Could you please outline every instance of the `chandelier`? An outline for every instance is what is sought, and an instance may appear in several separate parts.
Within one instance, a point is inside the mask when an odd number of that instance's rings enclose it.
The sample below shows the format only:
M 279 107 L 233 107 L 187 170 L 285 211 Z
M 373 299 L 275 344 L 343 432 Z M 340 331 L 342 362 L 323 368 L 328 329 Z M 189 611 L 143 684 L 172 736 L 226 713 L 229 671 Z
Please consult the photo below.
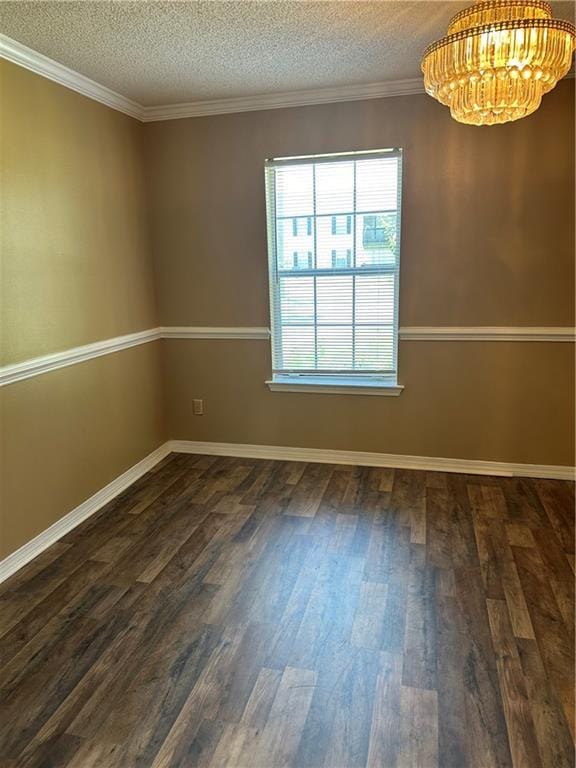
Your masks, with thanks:
M 425 50 L 421 64 L 426 92 L 451 109 L 451 116 L 459 122 L 476 125 L 491 125 L 516 120 L 531 114 L 539 107 L 542 97 L 569 71 L 576 42 L 576 28 L 570 22 L 552 18 L 552 6 L 539 0 L 481 0 L 454 16 L 449 23 L 447 36 L 433 43 Z

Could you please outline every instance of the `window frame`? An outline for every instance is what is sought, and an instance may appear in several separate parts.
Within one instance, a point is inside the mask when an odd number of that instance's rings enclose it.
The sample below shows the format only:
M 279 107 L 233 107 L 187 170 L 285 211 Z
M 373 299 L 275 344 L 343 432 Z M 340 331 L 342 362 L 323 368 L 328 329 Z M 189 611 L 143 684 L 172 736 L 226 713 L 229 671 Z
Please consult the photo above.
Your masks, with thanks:
M 266 383 L 272 391 L 323 392 L 380 395 L 399 395 L 404 388 L 398 382 L 399 308 L 399 283 L 401 242 L 403 150 L 399 148 L 364 150 L 329 154 L 273 158 L 265 160 L 265 179 L 268 251 L 268 268 L 272 354 L 272 363 L 276 359 L 275 348 L 277 341 L 276 328 L 281 327 L 280 302 L 276 301 L 278 291 L 279 271 L 278 267 L 275 169 L 282 166 L 307 165 L 318 163 L 396 157 L 398 161 L 396 213 L 397 219 L 397 229 L 394 266 L 373 267 L 376 274 L 394 274 L 393 335 L 393 372 L 359 372 L 324 373 L 320 370 L 294 371 L 276 371 L 272 365 L 272 378 Z M 371 268 L 354 266 L 350 269 L 336 268 L 339 274 L 353 273 L 370 274 Z M 314 238 L 316 242 L 317 215 L 314 214 L 307 219 L 311 224 Z M 350 224 L 354 223 L 357 213 L 355 209 L 349 215 Z M 333 214 L 322 214 L 332 216 L 332 230 L 337 212 Z M 356 240 L 354 225 L 351 232 Z M 317 274 L 318 269 L 308 270 Z

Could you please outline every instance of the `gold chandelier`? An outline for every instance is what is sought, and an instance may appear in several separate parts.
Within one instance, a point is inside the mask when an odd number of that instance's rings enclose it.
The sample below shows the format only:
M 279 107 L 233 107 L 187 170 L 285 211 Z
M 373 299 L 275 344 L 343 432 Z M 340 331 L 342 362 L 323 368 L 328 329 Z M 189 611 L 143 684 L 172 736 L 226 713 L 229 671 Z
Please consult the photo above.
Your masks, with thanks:
M 576 28 L 570 22 L 552 18 L 552 6 L 539 0 L 481 0 L 454 16 L 449 23 L 448 36 L 433 43 L 425 50 L 421 64 L 426 92 L 441 103 L 450 107 L 452 117 L 459 122 L 476 125 L 492 125 L 520 119 L 534 112 L 539 106 L 543 95 L 552 89 L 570 69 L 573 51 L 576 46 Z

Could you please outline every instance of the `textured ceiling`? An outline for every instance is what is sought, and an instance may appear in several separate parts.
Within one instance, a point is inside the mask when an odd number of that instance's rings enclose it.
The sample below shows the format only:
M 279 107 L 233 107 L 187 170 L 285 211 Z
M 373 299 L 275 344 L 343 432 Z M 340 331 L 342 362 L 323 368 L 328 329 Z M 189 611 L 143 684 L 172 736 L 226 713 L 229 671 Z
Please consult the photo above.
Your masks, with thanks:
M 429 42 L 444 35 L 449 17 L 471 2 L 308 2 L 304 0 L 277 2 L 190 0 L 186 2 L 140 1 L 134 2 L 84 1 L 36 2 L 0 1 L 0 32 L 146 106 L 180 103 L 198 100 L 235 97 L 418 77 L 420 55 Z M 553 3 L 555 15 L 565 19 L 574 15 L 574 5 L 570 2 Z

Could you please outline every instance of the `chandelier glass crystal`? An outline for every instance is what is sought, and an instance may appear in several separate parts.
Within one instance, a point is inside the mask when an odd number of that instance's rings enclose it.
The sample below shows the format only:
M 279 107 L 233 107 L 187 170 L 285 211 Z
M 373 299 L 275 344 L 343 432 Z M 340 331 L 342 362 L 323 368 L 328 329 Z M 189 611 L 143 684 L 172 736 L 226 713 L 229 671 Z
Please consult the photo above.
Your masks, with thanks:
M 542 97 L 569 71 L 576 42 L 576 29 L 570 22 L 552 18 L 552 6 L 539 0 L 481 0 L 450 19 L 447 36 L 431 44 L 423 54 L 422 67 L 426 92 L 441 103 L 450 107 L 452 117 L 459 122 L 476 125 L 491 125 L 516 120 L 531 114 L 539 107 Z

